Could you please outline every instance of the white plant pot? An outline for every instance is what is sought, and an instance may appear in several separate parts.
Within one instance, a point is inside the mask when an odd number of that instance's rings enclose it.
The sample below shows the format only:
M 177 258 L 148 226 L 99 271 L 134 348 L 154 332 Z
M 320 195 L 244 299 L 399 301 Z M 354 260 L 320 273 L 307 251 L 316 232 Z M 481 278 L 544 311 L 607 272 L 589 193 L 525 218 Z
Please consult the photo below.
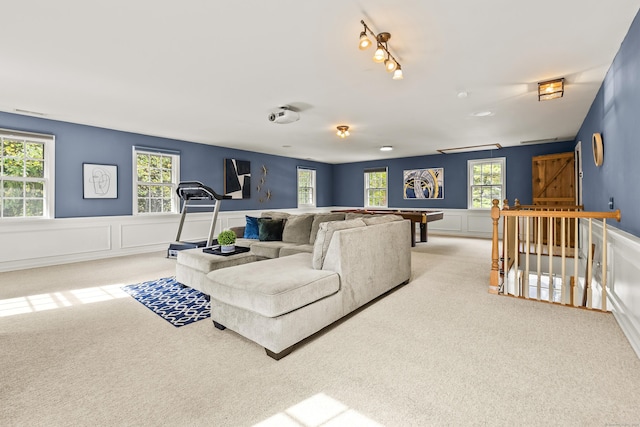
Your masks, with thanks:
M 223 253 L 227 253 L 234 252 L 235 250 L 235 245 L 221 245 L 221 252 Z

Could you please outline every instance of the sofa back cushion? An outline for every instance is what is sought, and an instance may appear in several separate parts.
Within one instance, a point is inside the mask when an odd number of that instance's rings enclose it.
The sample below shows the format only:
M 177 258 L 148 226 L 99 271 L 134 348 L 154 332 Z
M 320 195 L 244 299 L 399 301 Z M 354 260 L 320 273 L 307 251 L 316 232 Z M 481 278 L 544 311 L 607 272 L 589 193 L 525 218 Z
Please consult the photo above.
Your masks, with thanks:
M 402 221 L 404 218 L 398 215 L 388 214 L 382 214 L 378 215 L 371 215 L 367 217 L 362 218 L 366 225 L 373 225 L 382 224 L 395 221 Z
M 284 223 L 285 219 L 258 218 L 259 241 L 281 241 Z
M 261 217 L 265 218 L 282 219 L 287 219 L 290 215 L 290 214 L 286 212 L 276 211 L 265 211 L 261 213 Z
M 315 243 L 317 233 L 319 229 L 320 223 L 331 221 L 345 220 L 345 213 L 323 213 L 321 214 L 315 214 L 314 217 L 310 232 L 310 234 L 308 243 L 313 244 Z
M 308 244 L 310 237 L 310 231 L 314 218 L 314 214 L 304 214 L 300 215 L 290 215 L 286 220 L 282 235 L 282 242 L 301 244 Z
M 323 265 L 331 239 L 335 231 L 359 227 L 364 227 L 367 225 L 360 219 L 355 219 L 351 220 L 337 221 L 324 222 L 320 224 L 314 246 L 312 262 L 312 267 L 315 269 L 322 269 Z
M 359 218 L 367 217 L 371 216 L 371 214 L 367 214 L 355 212 L 349 212 L 345 213 L 345 219 L 348 220 Z

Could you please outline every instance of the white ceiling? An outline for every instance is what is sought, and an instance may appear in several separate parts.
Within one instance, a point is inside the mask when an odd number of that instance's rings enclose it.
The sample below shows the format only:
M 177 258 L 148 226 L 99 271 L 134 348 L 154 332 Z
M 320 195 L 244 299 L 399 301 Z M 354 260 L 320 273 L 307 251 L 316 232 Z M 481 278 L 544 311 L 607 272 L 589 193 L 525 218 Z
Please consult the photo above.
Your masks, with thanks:
M 640 5 L 640 0 L 454 0 L 357 1 L 353 0 L 214 1 L 210 0 L 113 0 L 105 3 L 82 0 L 4 0 L 0 6 L 0 111 L 13 112 L 17 109 L 43 113 L 46 118 L 285 156 L 337 163 L 437 153 L 436 149 L 493 143 L 511 147 L 523 141 L 553 138 L 574 138 Z M 390 31 L 389 49 L 402 65 L 405 79 L 395 82 L 382 66 L 371 61 L 373 50 L 359 51 L 357 45 L 362 19 L 376 32 Z M 565 96 L 557 101 L 537 102 L 537 81 L 565 77 Z M 306 107 L 297 123 L 273 124 L 266 119 L 271 111 L 285 103 Z M 344 140 L 335 136 L 336 125 L 349 124 L 352 135 Z M 471 114 L 490 110 L 493 115 L 479 119 Z M 395 146 L 389 154 L 377 150 L 382 144 Z M 461 100 L 456 93 L 467 90 L 469 96 Z

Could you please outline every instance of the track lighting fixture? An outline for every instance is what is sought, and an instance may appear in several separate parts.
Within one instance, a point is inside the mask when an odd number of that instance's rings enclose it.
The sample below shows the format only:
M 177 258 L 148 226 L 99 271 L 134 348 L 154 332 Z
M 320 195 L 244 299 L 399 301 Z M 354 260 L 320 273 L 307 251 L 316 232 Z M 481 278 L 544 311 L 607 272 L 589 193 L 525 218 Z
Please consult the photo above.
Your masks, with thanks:
M 339 125 L 341 126 L 337 126 L 337 128 L 338 130 L 336 134 L 341 138 L 345 139 L 348 135 L 349 137 L 349 130 L 348 132 L 349 126 L 343 125 Z
M 401 66 L 394 56 L 389 52 L 388 41 L 391 37 L 391 34 L 387 32 L 382 32 L 376 35 L 367 25 L 363 20 L 360 21 L 364 28 L 360 35 L 359 49 L 364 50 L 373 44 L 369 38 L 368 39 L 367 33 L 371 35 L 376 41 L 376 50 L 373 57 L 374 62 L 380 63 L 384 63 L 387 72 L 393 72 L 393 79 L 398 80 L 403 79 L 403 74 Z

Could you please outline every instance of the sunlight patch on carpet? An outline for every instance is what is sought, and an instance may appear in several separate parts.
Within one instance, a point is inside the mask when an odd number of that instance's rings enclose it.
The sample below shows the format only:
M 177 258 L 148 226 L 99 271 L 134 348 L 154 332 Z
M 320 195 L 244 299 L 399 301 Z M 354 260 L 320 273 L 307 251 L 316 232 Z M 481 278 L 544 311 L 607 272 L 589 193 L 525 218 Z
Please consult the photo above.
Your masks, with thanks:
M 0 317 L 6 317 L 16 315 L 50 310 L 78 305 L 86 304 L 128 297 L 127 293 L 123 292 L 121 284 L 69 290 L 0 300 Z
M 210 317 L 210 305 L 204 294 L 194 289 L 188 287 L 184 287 L 173 277 L 169 277 L 160 279 L 121 287 L 124 291 L 153 312 L 176 327 L 184 326 L 197 321 L 205 319 Z

